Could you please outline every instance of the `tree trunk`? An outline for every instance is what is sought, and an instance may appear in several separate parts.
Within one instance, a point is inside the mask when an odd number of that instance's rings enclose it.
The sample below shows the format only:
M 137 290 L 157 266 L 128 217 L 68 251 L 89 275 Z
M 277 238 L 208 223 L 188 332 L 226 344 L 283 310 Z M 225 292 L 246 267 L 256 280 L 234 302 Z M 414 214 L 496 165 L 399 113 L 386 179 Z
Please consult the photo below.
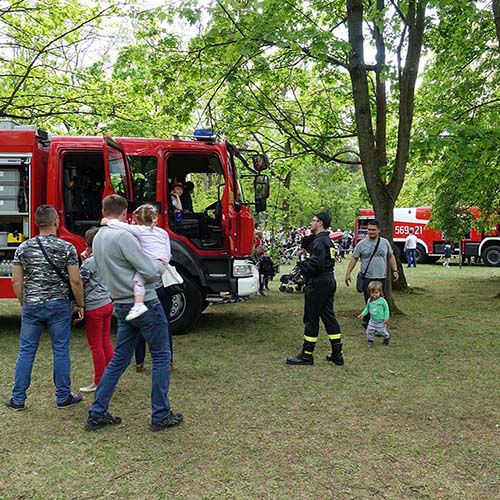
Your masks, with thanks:
M 365 183 L 377 218 L 381 225 L 381 232 L 393 245 L 393 231 L 394 225 L 393 212 L 396 201 L 403 185 L 409 153 L 411 127 L 412 123 L 415 87 L 423 39 L 426 0 L 410 0 L 407 9 L 406 21 L 408 30 L 407 51 L 405 63 L 400 75 L 399 118 L 398 137 L 396 155 L 392 165 L 392 172 L 388 173 L 386 151 L 387 147 L 385 130 L 387 121 L 386 91 L 380 75 L 385 65 L 385 47 L 384 34 L 377 25 L 374 30 L 377 53 L 376 79 L 375 94 L 377 131 L 373 131 L 370 97 L 366 66 L 364 60 L 363 11 L 363 0 L 347 0 L 348 37 L 351 48 L 349 59 L 349 72 L 352 85 L 359 149 Z M 388 301 L 395 307 L 391 294 L 392 284 L 389 278 L 387 289 Z M 406 284 L 402 266 L 398 263 L 402 287 Z M 377 10 L 382 11 L 385 7 L 384 0 L 377 0 Z

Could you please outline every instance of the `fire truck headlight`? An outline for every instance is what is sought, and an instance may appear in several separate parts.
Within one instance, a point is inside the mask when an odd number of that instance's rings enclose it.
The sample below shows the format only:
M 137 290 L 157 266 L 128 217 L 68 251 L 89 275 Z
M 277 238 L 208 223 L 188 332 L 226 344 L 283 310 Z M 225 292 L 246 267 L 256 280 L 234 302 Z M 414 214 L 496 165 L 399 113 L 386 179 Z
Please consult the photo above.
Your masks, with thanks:
M 234 277 L 248 277 L 253 275 L 253 270 L 254 266 L 252 263 L 240 261 L 239 262 L 235 262 L 233 268 L 233 273 Z

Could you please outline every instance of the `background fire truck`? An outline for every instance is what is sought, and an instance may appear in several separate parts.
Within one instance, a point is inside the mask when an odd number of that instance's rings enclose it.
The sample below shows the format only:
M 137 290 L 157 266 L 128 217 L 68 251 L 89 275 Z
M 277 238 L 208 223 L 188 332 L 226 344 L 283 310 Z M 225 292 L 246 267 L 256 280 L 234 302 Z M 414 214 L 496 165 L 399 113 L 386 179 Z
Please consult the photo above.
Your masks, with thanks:
M 183 333 L 192 328 L 210 302 L 220 302 L 237 295 L 244 296 L 258 291 L 258 270 L 249 258 L 253 249 L 254 219 L 248 202 L 244 198 L 239 172 L 246 169 L 247 185 L 253 181 L 255 211 L 265 210 L 269 189 L 269 178 L 259 173 L 268 166 L 266 155 L 253 152 L 250 164 L 238 149 L 227 142 L 218 143 L 210 131 L 197 131 L 193 137 L 183 140 L 123 138 L 115 140 L 105 137 L 73 137 L 51 136 L 33 126 L 17 126 L 11 122 L 0 122 L 0 298 L 14 298 L 10 274 L 14 251 L 22 241 L 37 234 L 33 212 L 42 203 L 52 204 L 61 217 L 59 236 L 75 245 L 79 253 L 85 248 L 84 234 L 88 228 L 99 225 L 103 197 L 113 193 L 120 194 L 128 200 L 130 214 L 139 204 L 152 203 L 159 208 L 159 225 L 169 232 L 172 248 L 172 262 L 184 278 L 184 291 L 174 296 L 171 316 L 173 333 Z M 206 206 L 196 207 L 177 221 L 170 200 L 170 189 L 174 182 L 194 181 L 199 190 L 198 197 L 206 202 Z
M 413 207 L 409 208 L 394 208 L 394 242 L 401 251 L 401 258 L 405 263 L 406 259 L 403 250 L 406 238 L 409 233 L 409 229 L 413 227 L 414 233 L 418 237 L 417 249 L 417 263 L 429 263 L 436 262 L 444 253 L 444 246 L 448 240 L 442 231 L 437 230 L 427 227 L 431 214 L 431 207 Z M 487 266 L 500 267 L 500 229 L 498 224 L 487 232 L 480 232 L 473 228 L 465 235 L 461 243 L 463 258 L 480 258 Z M 361 215 L 355 220 L 355 237 L 356 243 L 367 235 L 367 222 L 375 217 L 373 209 L 361 209 Z M 478 219 L 478 210 L 472 209 L 472 216 Z M 457 243 L 454 248 L 454 254 L 460 253 Z

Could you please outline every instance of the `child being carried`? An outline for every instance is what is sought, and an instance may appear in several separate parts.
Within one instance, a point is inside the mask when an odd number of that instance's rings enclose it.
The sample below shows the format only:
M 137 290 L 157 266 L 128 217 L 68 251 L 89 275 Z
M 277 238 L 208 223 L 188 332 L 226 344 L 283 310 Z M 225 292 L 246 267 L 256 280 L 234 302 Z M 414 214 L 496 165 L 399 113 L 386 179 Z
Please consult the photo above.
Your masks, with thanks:
M 157 226 L 158 213 L 156 207 L 150 204 L 145 204 L 138 207 L 133 213 L 133 220 L 135 224 L 128 224 L 115 219 L 110 220 L 104 219 L 100 222 L 107 225 L 112 228 L 123 229 L 134 235 L 138 240 L 144 252 L 157 266 L 161 274 L 164 271 L 171 258 L 171 251 L 170 240 L 167 232 L 163 229 Z M 149 309 L 144 303 L 145 288 L 143 280 L 139 273 L 136 273 L 133 278 L 134 304 L 125 319 L 129 321 L 138 317 Z

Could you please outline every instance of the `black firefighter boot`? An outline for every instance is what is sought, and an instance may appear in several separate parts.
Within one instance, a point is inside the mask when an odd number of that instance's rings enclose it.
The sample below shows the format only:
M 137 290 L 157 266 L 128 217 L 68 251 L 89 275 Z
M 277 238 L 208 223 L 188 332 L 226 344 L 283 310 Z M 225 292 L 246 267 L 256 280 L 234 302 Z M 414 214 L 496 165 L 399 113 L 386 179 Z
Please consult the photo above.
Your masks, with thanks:
M 294 357 L 289 357 L 287 358 L 286 363 L 292 365 L 312 365 L 314 364 L 314 360 L 312 354 L 313 353 L 306 353 L 302 351 Z
M 336 365 L 344 365 L 344 360 L 342 354 L 342 343 L 337 343 L 333 344 L 332 342 L 332 353 L 331 355 L 327 355 L 326 360 L 332 362 Z

